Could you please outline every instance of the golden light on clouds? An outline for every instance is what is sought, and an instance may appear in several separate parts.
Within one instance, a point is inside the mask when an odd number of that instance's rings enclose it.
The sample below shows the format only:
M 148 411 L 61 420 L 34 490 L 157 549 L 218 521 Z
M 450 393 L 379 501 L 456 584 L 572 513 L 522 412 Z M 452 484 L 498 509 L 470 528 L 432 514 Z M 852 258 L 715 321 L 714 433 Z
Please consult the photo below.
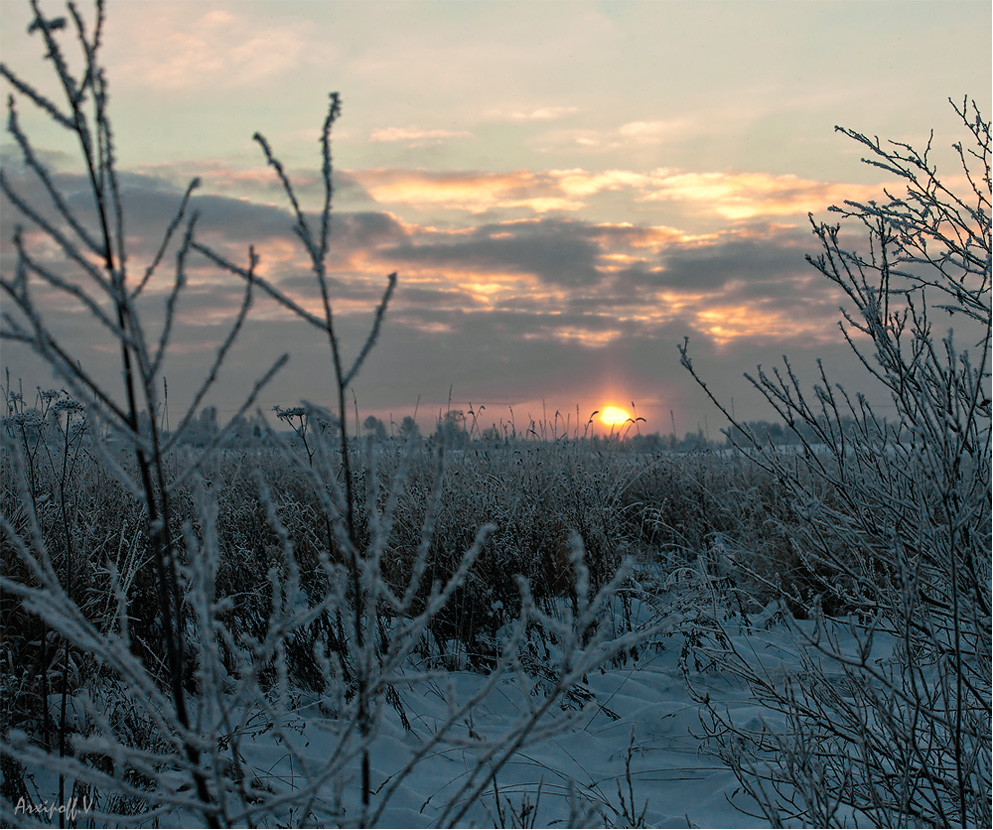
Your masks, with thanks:
M 579 211 L 590 206 L 590 200 L 603 194 L 625 194 L 636 204 L 666 203 L 684 204 L 695 213 L 726 220 L 741 221 L 764 216 L 804 216 L 850 199 L 864 200 L 880 196 L 880 186 L 814 180 L 790 174 L 776 175 L 760 172 L 688 172 L 673 168 L 657 168 L 646 173 L 617 168 L 598 172 L 580 168 L 543 170 L 520 170 L 498 173 L 471 171 L 447 172 L 389 169 L 355 171 L 353 175 L 377 202 L 420 208 L 441 208 L 478 214 L 498 208 L 506 210 L 526 210 L 538 214 Z M 377 132 L 376 140 L 457 137 L 459 132 L 419 130 L 415 128 L 394 128 Z M 642 245 L 686 233 L 664 225 L 631 227 L 632 245 L 638 236 Z
M 505 173 L 443 172 L 384 169 L 356 171 L 354 177 L 376 201 L 386 204 L 400 204 L 415 207 L 440 207 L 465 210 L 472 214 L 479 214 L 495 208 L 513 208 L 528 209 L 536 213 L 579 210 L 584 204 L 560 190 L 546 175 L 524 170 Z
M 556 338 L 565 342 L 575 342 L 587 347 L 602 347 L 607 345 L 622 336 L 623 332 L 617 329 L 602 331 L 594 331 L 573 327 L 566 329 L 558 329 L 555 333 Z
M 778 175 L 750 172 L 738 173 L 705 172 L 673 173 L 657 170 L 650 188 L 640 198 L 645 201 L 674 201 L 696 203 L 704 210 L 729 220 L 741 220 L 764 216 L 781 216 L 798 215 L 825 210 L 829 205 L 841 203 L 846 199 L 866 199 L 880 195 L 881 189 L 876 185 L 857 185 L 827 182 L 804 179 L 792 174 Z
M 581 169 L 557 170 L 550 171 L 549 175 L 556 179 L 558 185 L 566 195 L 579 197 L 593 195 L 605 190 L 618 190 L 622 188 L 641 187 L 647 180 L 647 176 L 632 171 L 618 170 L 611 170 L 600 173 L 594 173 Z
M 719 306 L 696 312 L 695 316 L 698 328 L 710 336 L 717 345 L 723 346 L 733 341 L 744 338 L 775 339 L 795 339 L 802 336 L 812 342 L 829 339 L 834 333 L 835 329 L 819 320 L 800 317 L 784 312 L 769 311 L 750 305 Z

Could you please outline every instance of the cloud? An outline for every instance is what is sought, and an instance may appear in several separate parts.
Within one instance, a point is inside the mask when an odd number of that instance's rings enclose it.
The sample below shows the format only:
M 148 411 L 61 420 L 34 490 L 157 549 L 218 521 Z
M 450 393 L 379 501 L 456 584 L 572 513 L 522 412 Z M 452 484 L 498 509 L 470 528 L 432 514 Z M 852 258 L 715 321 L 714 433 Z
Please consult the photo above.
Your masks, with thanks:
M 578 112 L 580 108 L 573 106 L 553 106 L 551 107 L 540 107 L 527 112 L 519 111 L 512 112 L 505 116 L 507 118 L 512 121 L 545 121 L 556 120 Z
M 253 246 L 260 261 L 256 272 L 286 289 L 309 309 L 319 311 L 320 304 L 307 252 L 292 231 L 295 219 L 286 208 L 267 203 L 207 193 L 191 198 L 186 221 L 197 215 L 195 237 L 237 265 L 247 265 L 249 246 Z M 328 264 L 342 300 L 342 312 L 363 311 L 377 303 L 384 288 L 385 264 L 372 256 L 379 246 L 401 243 L 407 232 L 395 218 L 383 212 L 335 212 Z M 145 273 L 181 203 L 183 191 L 164 177 L 124 172 L 119 177 L 132 284 Z M 228 300 L 229 308 L 235 308 L 242 284 L 239 278 L 224 272 L 194 252 L 186 261 L 187 296 L 204 298 L 187 316 L 194 321 L 213 308 L 210 291 Z M 81 222 L 96 237 L 98 227 L 86 179 L 78 174 L 57 173 L 53 178 Z M 67 264 L 60 248 L 28 223 L 25 236 L 33 256 L 56 272 L 91 289 L 76 268 Z M 175 271 L 175 256 L 186 225 L 179 227 L 158 269 L 158 275 L 146 288 L 144 296 L 156 301 L 171 289 Z M 11 185 L 33 203 L 43 207 L 49 200 L 33 176 L 13 175 Z M 14 264 L 12 247 L 8 237 L 0 241 L 5 275 Z M 2 205 L 5 218 L 13 219 L 17 212 L 4 197 Z M 319 233 L 319 216 L 305 214 L 313 233 Z M 56 226 L 63 224 L 49 207 L 43 211 Z
M 464 130 L 422 129 L 411 127 L 387 127 L 373 130 L 370 135 L 370 142 L 397 142 L 401 141 L 423 143 L 431 141 L 454 138 L 464 138 L 471 137 L 471 133 Z
M 141 4 L 131 9 L 124 3 L 119 9 L 114 21 L 117 33 L 113 41 L 115 78 L 120 85 L 139 84 L 145 89 L 172 93 L 200 89 L 206 85 L 221 89 L 250 88 L 262 81 L 298 69 L 313 46 L 308 29 L 303 23 L 256 22 L 243 15 L 220 9 L 199 13 L 189 4 L 159 4 Z
M 627 152 L 634 150 L 641 151 L 659 146 L 664 142 L 689 139 L 701 130 L 701 126 L 697 120 L 685 117 L 664 120 L 641 120 L 626 122 L 617 127 L 602 129 L 583 127 L 548 130 L 538 138 L 538 146 L 546 153 L 580 149 L 587 153 Z
M 646 176 L 635 172 L 615 169 L 596 173 L 577 168 L 576 169 L 550 171 L 549 175 L 568 197 L 581 197 L 593 195 L 608 190 L 637 189 L 642 187 L 649 181 Z
M 760 216 L 790 216 L 822 211 L 832 204 L 840 204 L 846 199 L 868 199 L 881 194 L 881 188 L 876 185 L 859 185 L 813 181 L 790 174 L 778 176 L 764 173 L 674 172 L 659 170 L 652 174 L 651 180 L 640 197 L 642 201 L 675 201 L 692 204 L 698 209 L 731 220 L 751 219 Z
M 734 279 L 745 281 L 779 279 L 810 269 L 803 258 L 808 246 L 809 233 L 785 230 L 774 235 L 755 238 L 727 235 L 715 244 L 672 245 L 663 255 L 660 276 L 665 285 L 676 287 L 706 284 L 721 286 Z
M 577 210 L 583 206 L 582 202 L 568 197 L 558 186 L 554 176 L 523 170 L 506 173 L 440 172 L 421 170 L 380 169 L 353 171 L 352 175 L 371 196 L 382 204 L 406 205 L 420 209 L 435 207 L 464 210 L 472 214 L 480 214 L 498 208 L 524 208 L 536 213 Z
M 552 407 L 599 406 L 598 396 L 610 394 L 658 402 L 651 429 L 669 430 L 668 409 L 689 406 L 670 376 L 678 372 L 675 344 L 690 334 L 706 359 L 698 363 L 729 390 L 731 366 L 742 371 L 785 352 L 825 350 L 836 341 L 837 295 L 802 259 L 813 243 L 806 226 L 741 221 L 716 233 L 692 236 L 670 226 L 634 222 L 612 223 L 554 216 L 474 223 L 470 212 L 458 223 L 439 226 L 406 222 L 383 209 L 335 212 L 329 265 L 333 300 L 344 344 L 360 343 L 390 271 L 399 270 L 400 280 L 380 343 L 367 370 L 371 383 L 357 388 L 364 405 L 412 406 L 421 392 L 429 402 L 454 384 L 461 394 L 527 401 L 548 398 Z M 303 249 L 290 231 L 294 219 L 279 203 L 206 194 L 193 200 L 201 215 L 197 233 L 238 262 L 244 261 L 248 244 L 255 244 L 266 274 L 317 314 L 321 304 Z M 629 178 L 624 171 L 561 170 L 538 173 L 425 175 L 422 171 L 391 171 L 365 187 L 421 183 L 449 189 L 448 198 L 477 193 L 481 182 L 491 187 L 494 200 L 513 200 L 558 193 L 585 199 L 615 188 L 640 192 L 659 181 Z M 243 283 L 192 257 L 174 358 L 167 370 L 172 392 L 203 356 L 210 356 L 240 300 Z M 246 377 L 285 348 L 293 351 L 296 383 L 271 394 L 282 404 L 313 394 L 303 379 L 326 368 L 327 356 L 311 330 L 261 296 L 242 339 L 246 357 L 233 359 L 232 370 Z M 122 179 L 133 256 L 132 273 L 139 273 L 177 207 L 182 190 L 163 175 L 130 174 Z M 53 321 L 83 349 L 97 346 L 97 333 L 79 321 L 86 316 L 53 304 Z M 146 293 L 147 327 L 154 333 L 170 278 L 174 251 L 168 254 L 161 283 Z M 60 181 L 86 211 L 82 178 L 64 175 Z M 4 269 L 9 269 L 9 246 L 4 248 Z M 56 260 L 59 252 L 46 250 L 40 253 Z
M 623 124 L 617 130 L 617 134 L 622 140 L 642 142 L 642 141 L 655 142 L 668 135 L 673 134 L 685 129 L 689 123 L 686 119 L 675 119 L 667 121 L 636 121 Z
M 254 165 L 242 167 L 236 166 L 226 159 L 183 159 L 176 161 L 142 164 L 121 176 L 141 176 L 144 182 L 159 181 L 163 186 L 182 192 L 193 178 L 199 178 L 201 182 L 197 195 L 212 195 L 280 207 L 286 206 L 287 201 L 283 185 L 270 166 L 263 164 L 261 154 Z M 375 206 L 375 202 L 349 171 L 336 168 L 333 175 L 334 208 L 353 210 Z M 319 205 L 324 196 L 324 181 L 320 172 L 314 170 L 313 166 L 297 167 L 286 165 L 285 171 L 298 198 L 305 205 Z
M 379 204 L 405 206 L 419 210 L 440 209 L 462 211 L 477 215 L 497 210 L 523 210 L 538 214 L 561 212 L 574 213 L 588 207 L 595 197 L 608 193 L 623 194 L 636 204 L 674 203 L 699 215 L 739 222 L 764 217 L 804 216 L 810 212 L 820 212 L 847 199 L 870 199 L 882 193 L 879 186 L 810 180 L 791 175 L 775 175 L 764 173 L 687 172 L 660 167 L 647 173 L 614 168 L 602 171 L 571 168 L 540 171 L 520 170 L 503 173 L 390 169 L 351 171 L 351 175 Z
M 491 224 L 433 241 L 417 241 L 393 247 L 384 253 L 398 262 L 411 262 L 449 268 L 458 267 L 497 272 L 509 271 L 534 275 L 539 281 L 556 285 L 586 285 L 598 282 L 603 277 L 597 266 L 600 254 L 600 247 L 589 238 L 587 224 L 554 219 L 544 219 Z
M 604 344 L 628 331 L 683 319 L 688 327 L 726 344 L 735 338 L 792 338 L 830 329 L 838 302 L 822 281 L 811 280 L 803 255 L 810 247 L 809 231 L 786 225 L 746 223 L 717 234 L 691 236 L 671 227 L 629 223 L 600 223 L 560 217 L 498 221 L 475 226 L 441 228 L 402 222 L 389 212 L 370 210 L 335 213 L 328 266 L 339 314 L 366 314 L 380 299 L 385 274 L 397 269 L 401 282 L 393 307 L 411 325 L 453 325 L 423 316 L 431 309 L 556 313 L 556 324 L 542 323 L 520 336 L 565 339 L 591 346 Z M 207 193 L 194 198 L 191 208 L 200 212 L 197 236 L 237 263 L 245 262 L 249 243 L 260 257 L 259 273 L 278 284 L 311 311 L 321 311 L 306 253 L 291 231 L 295 219 L 282 206 Z M 520 173 L 479 175 L 391 171 L 368 183 L 369 189 L 427 181 L 451 198 L 477 193 L 481 182 L 498 194 L 524 196 L 530 188 L 558 186 L 584 192 L 637 185 L 618 170 L 594 174 L 572 169 L 541 174 Z M 135 269 L 150 257 L 179 203 L 181 191 L 162 177 L 130 174 L 122 178 L 122 195 L 128 214 Z M 190 274 L 192 285 L 222 285 L 230 278 L 193 257 Z M 82 215 L 89 210 L 83 178 L 64 175 L 60 183 L 78 199 Z M 308 213 L 308 220 L 316 231 L 319 219 Z
M 520 314 L 534 324 L 518 336 L 534 339 L 564 339 L 599 348 L 617 337 L 682 320 L 687 330 L 701 332 L 723 345 L 744 337 L 759 341 L 822 341 L 833 334 L 839 295 L 830 285 L 814 277 L 803 257 L 810 234 L 790 226 L 749 226 L 708 238 L 688 238 L 672 229 L 591 223 L 578 220 L 544 218 L 493 223 L 458 231 L 411 227 L 403 244 L 379 249 L 377 255 L 410 279 L 434 279 L 437 286 L 447 281 L 471 297 L 480 312 Z M 449 294 L 447 308 L 454 311 L 451 301 L 459 302 L 467 295 Z M 456 325 L 447 318 L 432 321 L 432 325 Z

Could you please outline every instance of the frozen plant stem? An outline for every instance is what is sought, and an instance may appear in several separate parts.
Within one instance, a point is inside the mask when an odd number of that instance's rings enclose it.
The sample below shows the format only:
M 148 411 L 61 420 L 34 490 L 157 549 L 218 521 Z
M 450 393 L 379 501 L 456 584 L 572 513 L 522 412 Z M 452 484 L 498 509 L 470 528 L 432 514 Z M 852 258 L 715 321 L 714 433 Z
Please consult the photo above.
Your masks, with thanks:
M 104 18 L 103 1 L 97 3 L 97 21 L 92 43 L 87 44 L 83 22 L 73 7 L 69 6 L 87 59 L 85 77 L 80 84 L 71 76 L 53 33 L 64 25 L 64 19 L 45 19 L 36 0 L 30 0 L 35 17 L 31 27 L 41 33 L 71 112 L 72 131 L 78 140 L 99 224 L 102 265 L 110 289 L 120 333 L 119 345 L 126 400 L 126 426 L 137 436 L 140 422 L 137 386 L 143 381 L 144 398 L 152 415 L 149 421 L 151 451 L 136 442 L 135 454 L 147 511 L 152 555 L 159 583 L 160 613 L 169 668 L 172 696 L 179 722 L 186 733 L 190 725 L 182 679 L 186 662 L 182 604 L 174 550 L 171 545 L 172 521 L 154 407 L 154 393 L 143 360 L 144 350 L 137 347 L 143 337 L 135 323 L 127 286 L 126 256 L 123 247 L 123 217 L 118 190 L 113 138 L 107 108 L 107 88 L 102 70 L 94 63 Z M 190 763 L 198 796 L 206 806 L 213 801 L 200 768 L 200 750 L 186 738 L 183 744 Z M 60 736 L 60 754 L 65 754 L 64 731 L 66 696 L 64 676 L 62 700 L 63 727 Z M 83 108 L 88 90 L 93 100 L 93 128 Z M 215 812 L 206 808 L 205 817 L 210 827 L 219 827 Z M 116 233 L 111 230 L 111 215 L 115 217 Z
M 364 567 L 361 540 L 357 531 L 355 482 L 347 432 L 347 391 L 375 343 L 396 283 L 396 273 L 390 274 L 368 335 L 352 366 L 346 371 L 336 327 L 328 283 L 326 260 L 330 242 L 333 189 L 333 167 L 331 157 L 331 130 L 340 113 L 340 99 L 337 93 L 332 93 L 321 136 L 323 196 L 319 234 L 316 239 L 282 165 L 263 136 L 257 132 L 253 138 L 259 144 L 268 163 L 275 171 L 289 202 L 296 221 L 293 228 L 308 256 L 321 298 L 323 319 L 307 313 L 282 292 L 250 271 L 239 269 L 205 246 L 194 242 L 193 247 L 220 265 L 261 287 L 265 292 L 306 321 L 323 331 L 327 338 L 333 369 L 333 385 L 337 416 L 335 420 L 341 454 L 345 533 L 342 539 L 352 595 L 357 722 L 363 746 L 360 764 L 363 812 L 369 811 L 372 788 L 368 745 L 372 730 L 371 689 L 369 684 L 371 651 L 367 647 L 366 613 L 367 605 L 362 577 Z M 313 463 L 313 454 L 305 442 L 309 463 Z M 333 545 L 333 535 L 329 532 L 329 545 Z M 297 432 L 303 437 L 304 425 Z

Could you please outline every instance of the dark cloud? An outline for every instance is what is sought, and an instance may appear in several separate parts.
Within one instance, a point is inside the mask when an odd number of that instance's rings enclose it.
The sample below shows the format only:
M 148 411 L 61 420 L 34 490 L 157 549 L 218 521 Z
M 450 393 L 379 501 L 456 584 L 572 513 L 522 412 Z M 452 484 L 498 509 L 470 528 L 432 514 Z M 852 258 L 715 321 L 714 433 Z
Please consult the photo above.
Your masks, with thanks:
M 446 238 L 442 241 L 427 241 L 401 244 L 380 252 L 396 261 L 447 267 L 463 265 L 470 269 L 493 271 L 510 271 L 534 275 L 542 282 L 562 286 L 577 286 L 594 284 L 602 280 L 604 274 L 597 268 L 602 249 L 591 239 L 591 226 L 584 223 L 557 219 L 545 219 L 536 221 L 489 224 L 475 229 L 468 234 Z
M 732 279 L 752 280 L 787 276 L 805 272 L 810 266 L 804 261 L 804 252 L 809 249 L 809 233 L 799 237 L 796 231 L 789 229 L 773 237 L 751 238 L 733 238 L 722 240 L 715 244 L 677 247 L 666 251 L 662 259 L 667 283 L 676 286 L 690 286 L 698 282 L 717 284 Z
M 636 291 L 640 289 L 657 290 L 676 290 L 680 291 L 713 293 L 722 289 L 731 278 L 729 274 L 713 270 L 696 271 L 681 269 L 674 271 L 662 266 L 636 265 L 617 272 L 617 281 L 620 286 Z
M 592 294 L 570 294 L 566 299 L 566 307 L 570 310 L 576 312 L 602 312 L 620 308 L 630 308 L 633 303 L 640 301 L 652 305 L 658 302 L 653 295 L 635 297 L 630 293 L 620 293 L 610 290 L 605 290 Z
M 372 208 L 378 204 L 350 171 L 336 170 L 333 178 L 334 196 L 335 204 L 340 205 L 343 200 L 350 209 L 355 209 L 359 207 Z
M 729 284 L 721 295 L 722 299 L 732 303 L 747 304 L 772 311 L 787 313 L 810 319 L 835 316 L 844 299 L 843 292 L 836 286 L 823 278 L 796 276 L 776 280 L 736 281 Z
M 441 289 L 412 286 L 404 286 L 401 282 L 396 289 L 396 301 L 408 307 L 414 307 L 430 309 L 448 305 L 455 303 L 464 307 L 480 306 L 480 302 L 477 298 L 462 290 L 449 288 Z
M 406 236 L 402 226 L 389 213 L 365 211 L 367 212 L 334 213 L 332 219 L 332 245 L 344 244 L 347 248 L 394 243 Z
M 675 244 L 666 247 L 657 265 L 647 263 L 630 267 L 619 272 L 618 283 L 632 287 L 711 293 L 723 290 L 732 282 L 765 286 L 776 285 L 783 279 L 806 273 L 811 267 L 804 261 L 804 253 L 809 249 L 808 234 L 799 235 L 793 228 L 759 238 L 724 238 L 711 243 Z
M 266 239 L 290 239 L 304 251 L 293 231 L 295 217 L 282 206 L 194 191 L 186 217 L 198 212 L 197 232 L 202 238 L 222 237 L 227 251 L 242 250 L 250 243 L 257 245 L 259 254 L 264 257 Z M 162 176 L 122 172 L 119 177 L 121 199 L 125 217 L 125 231 L 132 246 L 132 255 L 148 255 L 156 250 L 169 224 L 174 220 L 185 190 Z M 389 243 L 398 244 L 405 238 L 405 231 L 392 216 L 381 211 L 333 212 L 330 256 L 332 265 L 344 263 L 354 251 L 372 249 Z M 91 234 L 96 236 L 99 227 L 88 180 L 80 174 L 56 172 L 51 177 L 74 214 Z M 41 183 L 32 174 L 17 169 L 9 177 L 14 190 L 53 223 L 61 224 Z M 5 196 L 2 203 L 5 218 L 23 219 Z M 315 236 L 320 230 L 319 216 L 309 212 L 306 218 Z
M 191 201 L 191 208 L 199 212 L 198 233 L 217 233 L 232 241 L 251 241 L 258 242 L 268 237 L 288 235 L 294 223 L 294 219 L 288 211 L 279 207 L 210 194 L 195 196 Z

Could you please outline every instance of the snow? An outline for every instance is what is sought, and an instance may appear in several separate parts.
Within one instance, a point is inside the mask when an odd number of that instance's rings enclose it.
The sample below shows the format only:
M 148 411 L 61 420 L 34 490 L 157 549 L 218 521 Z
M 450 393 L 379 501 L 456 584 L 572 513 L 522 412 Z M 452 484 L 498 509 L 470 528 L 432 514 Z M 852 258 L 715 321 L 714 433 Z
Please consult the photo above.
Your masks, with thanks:
M 691 586 L 680 586 L 644 602 L 629 601 L 631 619 L 644 622 L 663 614 L 665 623 L 638 652 L 588 672 L 576 693 L 553 706 L 505 763 L 493 746 L 507 745 L 502 736 L 530 718 L 546 699 L 542 679 L 518 670 L 503 673 L 484 697 L 487 675 L 470 671 L 412 671 L 395 686 L 410 725 L 406 729 L 392 706 L 381 701 L 370 749 L 373 813 L 362 813 L 359 758 L 354 740 L 344 740 L 331 700 L 296 692 L 277 729 L 259 728 L 265 719 L 254 718 L 238 749 L 260 786 L 274 793 L 301 793 L 318 778 L 308 810 L 286 804 L 280 826 L 365 826 L 369 815 L 379 827 L 628 826 L 667 827 L 769 827 L 752 798 L 740 790 L 735 774 L 708 749 L 701 721 L 703 695 L 747 730 L 784 724 L 782 714 L 764 707 L 737 678 L 699 646 L 699 632 L 711 625 L 714 611 Z M 745 620 L 723 619 L 729 646 L 772 682 L 798 670 L 812 653 L 808 639 L 817 633 L 813 622 L 792 620 L 774 603 Z M 425 754 L 423 748 L 462 704 L 476 697 L 482 698 Z M 197 826 L 202 815 L 177 811 L 157 816 L 161 826 Z M 831 627 L 836 647 L 855 649 L 859 640 L 839 622 Z M 872 661 L 886 660 L 893 644 L 886 636 L 874 639 Z M 190 788 L 184 774 L 173 782 L 176 791 Z M 495 765 L 498 769 L 494 784 L 483 779 Z M 44 791 L 46 774 L 39 771 L 35 779 Z M 133 817 L 139 825 L 148 825 L 149 815 Z M 338 755 L 342 747 L 354 753 L 349 759 Z M 341 772 L 323 774 L 337 763 Z M 160 776 L 159 786 L 167 785 L 167 773 Z
M 700 704 L 692 698 L 683 667 L 687 666 L 695 690 L 707 693 L 712 703 L 730 707 L 743 722 L 774 716 L 751 700 L 744 689 L 711 666 L 696 667 L 684 634 L 669 630 L 621 666 L 605 666 L 587 675 L 579 699 L 557 706 L 499 771 L 495 780 L 455 823 L 459 827 L 493 827 L 516 824 L 523 810 L 529 826 L 628 826 L 643 813 L 644 827 L 761 827 L 769 824 L 736 808 L 758 814 L 757 806 L 739 788 L 733 773 L 706 749 L 701 737 Z M 493 739 L 530 713 L 543 698 L 535 681 L 509 672 L 483 701 L 396 786 L 376 823 L 383 827 L 443 827 L 457 814 L 459 794 Z M 371 749 L 373 807 L 386 795 L 399 773 L 450 715 L 451 709 L 478 693 L 487 679 L 479 673 L 452 671 L 443 678 L 421 678 L 396 686 L 411 727 L 407 732 L 392 708 L 384 704 Z M 288 747 L 265 732 L 242 744 L 241 751 L 262 777 L 281 788 L 300 775 L 299 758 L 319 769 L 335 756 L 340 738 L 332 713 L 317 700 L 304 701 L 292 712 L 293 728 L 282 733 L 299 755 L 291 762 Z M 773 670 L 796 648 L 795 629 L 782 625 L 769 610 L 758 617 L 772 629 L 753 627 L 737 635 L 737 646 L 753 650 Z M 340 796 L 348 824 L 361 814 L 358 761 L 346 767 L 344 791 L 339 794 L 329 782 L 314 804 L 315 818 L 334 811 L 335 799 Z
M 692 701 L 678 664 L 679 650 L 667 649 L 647 655 L 634 666 L 604 670 L 589 676 L 587 686 L 594 696 L 582 709 L 556 712 L 556 732 L 529 741 L 496 775 L 499 796 L 518 808 L 525 799 L 538 802 L 535 826 L 568 825 L 570 784 L 580 798 L 598 810 L 592 825 L 625 825 L 618 790 L 620 783 L 626 796 L 625 759 L 631 747 L 631 781 L 638 814 L 647 802 L 645 824 L 658 827 L 739 827 L 762 826 L 736 810 L 728 800 L 737 784 L 732 773 L 717 759 L 700 750 L 698 704 Z M 473 711 L 471 724 L 458 731 L 468 746 L 445 746 L 421 763 L 394 794 L 378 825 L 386 827 L 432 827 L 478 760 L 472 736 L 478 736 L 480 745 L 528 712 L 518 680 L 509 676 L 487 700 Z M 448 691 L 431 682 L 412 683 L 400 692 L 413 732 L 406 732 L 392 710 L 387 709 L 371 752 L 373 786 L 389 781 L 448 714 L 447 696 L 454 693 L 457 703 L 475 693 L 484 679 L 470 672 L 453 673 Z M 335 753 L 334 731 L 315 707 L 309 708 L 297 740 L 300 753 L 318 765 Z M 277 757 L 286 753 L 262 735 L 246 753 L 256 766 L 284 779 L 290 775 L 288 762 Z M 470 810 L 458 826 L 499 826 L 492 786 Z M 351 815 L 359 810 L 358 768 L 343 797 Z

